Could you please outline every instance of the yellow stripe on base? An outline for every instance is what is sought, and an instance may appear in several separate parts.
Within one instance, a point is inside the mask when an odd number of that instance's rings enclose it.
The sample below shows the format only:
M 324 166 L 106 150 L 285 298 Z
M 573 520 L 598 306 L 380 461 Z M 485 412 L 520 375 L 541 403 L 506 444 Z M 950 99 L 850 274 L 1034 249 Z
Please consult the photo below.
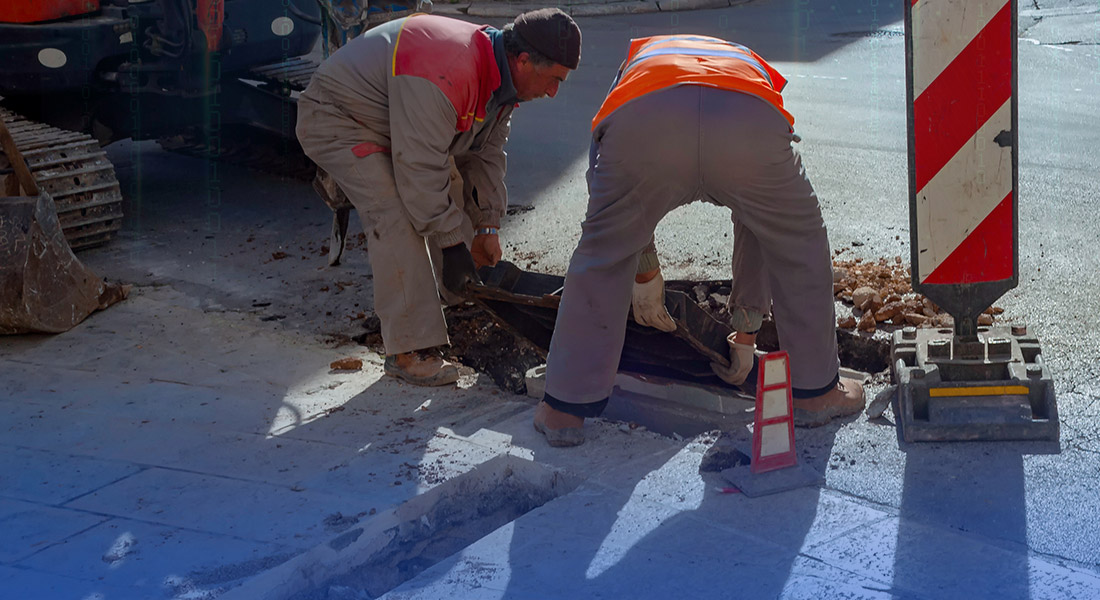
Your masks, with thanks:
M 945 397 L 978 396 L 1017 395 L 1029 395 L 1029 388 L 1026 386 L 979 386 L 975 387 L 930 388 L 929 393 L 930 397 Z

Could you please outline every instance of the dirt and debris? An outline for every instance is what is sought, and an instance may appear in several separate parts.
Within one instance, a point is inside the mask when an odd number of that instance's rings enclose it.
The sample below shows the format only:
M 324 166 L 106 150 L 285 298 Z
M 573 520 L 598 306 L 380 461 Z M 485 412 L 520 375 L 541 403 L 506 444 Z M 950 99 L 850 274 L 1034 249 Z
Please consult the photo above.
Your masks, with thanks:
M 865 260 L 861 258 L 833 261 L 833 293 L 837 299 L 852 307 L 851 314 L 838 314 L 838 328 L 842 329 L 872 332 L 886 324 L 897 326 L 936 327 L 953 327 L 953 318 L 931 300 L 912 290 L 910 269 L 898 255 L 892 259 Z M 995 316 L 1004 313 L 1004 308 L 994 306 L 987 309 L 978 319 L 978 325 L 993 325 Z
M 366 516 L 365 512 L 358 513 L 357 515 L 343 515 L 340 511 L 326 516 L 323 520 L 323 524 L 326 530 L 333 533 L 342 531 L 358 523 L 362 517 Z
M 374 334 L 380 334 L 381 326 L 380 320 L 377 315 L 373 313 L 365 317 L 362 325 L 365 334 L 371 335 Z
M 884 337 L 877 337 L 870 335 L 859 335 L 854 332 L 838 329 L 837 333 L 839 357 L 842 365 L 848 368 L 871 373 L 877 373 L 889 368 L 889 341 Z M 697 300 L 698 306 L 723 323 L 729 324 L 730 320 L 726 304 L 730 291 L 730 280 L 720 280 L 718 281 L 696 282 L 672 281 L 665 283 L 668 288 L 687 293 Z M 761 350 L 767 352 L 779 349 L 778 332 L 773 319 L 769 316 L 764 319 L 757 338 L 757 347 Z
M 490 376 L 501 389 L 517 394 L 526 394 L 526 371 L 543 363 L 544 359 L 534 345 L 501 326 L 485 310 L 475 306 L 457 306 L 448 308 L 445 312 L 451 344 L 445 351 L 445 355 Z
M 910 270 L 899 257 L 868 260 L 857 258 L 833 261 L 834 297 L 849 308 L 847 313 L 838 305 L 837 325 L 840 361 L 843 366 L 866 372 L 877 373 L 889 367 L 889 336 L 873 335 L 877 332 L 889 333 L 903 326 L 932 327 L 953 327 L 953 318 L 929 299 L 912 290 Z M 728 325 L 730 318 L 727 307 L 732 283 L 728 280 L 698 282 L 668 281 L 666 287 L 689 294 L 703 310 Z M 778 350 L 779 342 L 774 321 L 768 316 L 764 321 L 756 344 L 763 351 Z M 978 325 L 993 325 L 996 316 L 1004 312 L 1003 308 L 994 305 L 979 316 Z
M 363 366 L 363 362 L 361 359 L 352 357 L 339 359 L 330 363 L 330 369 L 338 371 L 357 371 L 361 370 Z
M 720 472 L 726 469 L 749 464 L 751 458 L 740 450 L 728 431 L 719 437 L 705 452 L 699 467 L 699 472 Z
M 522 395 L 526 393 L 526 372 L 531 368 L 543 364 L 544 360 L 534 345 L 496 323 L 486 311 L 473 305 L 461 305 L 444 309 L 451 345 L 442 349 L 445 357 L 488 375 L 498 387 L 509 392 Z M 372 314 L 366 317 L 363 323 L 364 333 L 353 337 L 356 342 L 384 354 L 378 317 Z
M 519 214 L 523 214 L 532 211 L 535 207 L 532 205 L 509 205 L 506 210 L 506 214 L 509 216 L 514 216 Z

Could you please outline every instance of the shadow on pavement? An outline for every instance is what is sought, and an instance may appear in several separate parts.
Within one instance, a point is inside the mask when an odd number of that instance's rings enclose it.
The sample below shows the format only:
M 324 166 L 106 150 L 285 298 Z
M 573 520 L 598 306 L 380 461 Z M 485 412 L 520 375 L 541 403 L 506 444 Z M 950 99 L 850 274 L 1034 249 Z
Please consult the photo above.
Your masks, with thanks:
M 900 508 L 900 520 L 883 523 L 879 534 L 888 537 L 896 530 L 896 545 L 892 565 L 882 565 L 893 572 L 894 589 L 920 591 L 941 598 L 983 598 L 1011 600 L 1025 600 L 1032 597 L 1032 574 L 1028 558 L 1028 511 L 1023 459 L 1026 455 L 1059 453 L 1058 444 L 1046 442 L 964 443 L 942 444 L 934 443 L 908 444 L 898 441 L 905 456 L 904 488 Z M 974 534 L 994 547 L 984 548 L 974 538 Z

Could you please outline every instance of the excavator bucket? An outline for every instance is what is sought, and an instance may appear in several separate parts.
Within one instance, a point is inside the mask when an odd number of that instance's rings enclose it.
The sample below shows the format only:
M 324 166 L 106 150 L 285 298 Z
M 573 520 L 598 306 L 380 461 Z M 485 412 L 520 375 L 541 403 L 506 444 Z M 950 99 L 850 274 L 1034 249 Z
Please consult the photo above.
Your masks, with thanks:
M 0 334 L 16 334 L 38 332 L 54 333 L 69 330 L 92 313 L 125 298 L 131 286 L 106 283 L 78 260 L 66 240 L 53 200 L 46 192 L 40 191 L 6 127 L 0 120 L 0 144 L 11 167 L 4 182 L 4 196 L 0 198 Z M 28 195 L 18 195 L 21 189 Z

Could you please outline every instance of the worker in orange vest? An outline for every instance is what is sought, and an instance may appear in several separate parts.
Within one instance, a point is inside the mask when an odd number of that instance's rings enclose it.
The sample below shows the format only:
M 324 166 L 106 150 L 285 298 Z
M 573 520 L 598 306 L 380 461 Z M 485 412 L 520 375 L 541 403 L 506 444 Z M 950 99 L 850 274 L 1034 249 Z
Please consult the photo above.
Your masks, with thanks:
M 570 263 L 548 357 L 545 396 L 535 412 L 534 425 L 553 446 L 573 446 L 584 442 L 583 419 L 600 415 L 612 390 L 631 306 L 636 321 L 668 332 L 677 328 L 664 306 L 664 285 L 652 237 L 659 220 L 676 207 L 701 199 L 730 208 L 734 227 L 733 280 L 729 306 L 735 332 L 729 338 L 731 365 L 712 365 L 719 376 L 735 385 L 743 384 L 753 367 L 755 340 L 763 315 L 773 312 L 782 347 L 789 353 L 796 425 L 813 426 L 860 411 L 865 404 L 861 383 L 839 377 L 829 241 L 818 200 L 795 149 L 794 119 L 783 105 L 784 78 L 757 54 L 737 44 L 701 35 L 669 35 L 633 40 L 615 83 L 594 119 L 588 171 L 589 203 L 580 240 Z

